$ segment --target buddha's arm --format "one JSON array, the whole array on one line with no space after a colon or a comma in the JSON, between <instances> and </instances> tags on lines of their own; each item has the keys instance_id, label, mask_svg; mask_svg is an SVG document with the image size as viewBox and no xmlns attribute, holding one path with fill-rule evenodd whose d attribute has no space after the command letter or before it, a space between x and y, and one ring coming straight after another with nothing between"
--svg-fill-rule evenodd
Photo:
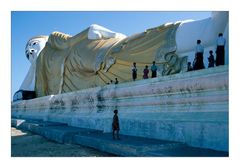
<instances>
[{"instance_id":1,"label":"buddha's arm","mask_svg":"<svg viewBox=\"0 0 240 168\"><path fill-rule=\"evenodd\" d=\"M68 46L73 46L78 43L82 40L87 38L87 35L88 29L85 29L85 30L81 32L76 35L72 36L69 38L68 38L67 42Z\"/></svg>"}]
</instances>

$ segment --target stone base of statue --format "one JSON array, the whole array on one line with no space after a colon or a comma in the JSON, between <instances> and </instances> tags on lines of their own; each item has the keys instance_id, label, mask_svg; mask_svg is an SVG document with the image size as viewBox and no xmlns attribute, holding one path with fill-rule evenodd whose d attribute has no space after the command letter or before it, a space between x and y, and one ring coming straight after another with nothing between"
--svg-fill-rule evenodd
<instances>
[{"instance_id":1,"label":"stone base of statue","mask_svg":"<svg viewBox=\"0 0 240 168\"><path fill-rule=\"evenodd\" d=\"M56 95L47 96L29 100L20 101L12 103L12 118L35 119L54 122L64 123L70 126L99 130L105 132L111 132L111 127L114 109L118 109L118 113L120 125L120 133L125 135L173 141L184 143L190 146L212 149L222 151L228 151L229 146L228 129L228 89L229 85L228 78L228 65L194 71L144 80L114 85L108 85L101 87L97 87L79 91Z\"/></svg>"}]
</instances>

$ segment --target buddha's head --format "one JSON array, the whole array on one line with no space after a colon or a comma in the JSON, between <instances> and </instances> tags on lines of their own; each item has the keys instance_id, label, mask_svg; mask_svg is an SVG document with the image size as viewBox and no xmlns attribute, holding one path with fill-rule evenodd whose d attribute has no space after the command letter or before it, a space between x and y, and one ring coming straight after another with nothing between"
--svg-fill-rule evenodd
<instances>
[{"instance_id":1,"label":"buddha's head","mask_svg":"<svg viewBox=\"0 0 240 168\"><path fill-rule=\"evenodd\" d=\"M48 39L48 36L38 36L31 38L27 43L25 49L25 53L28 60L32 63L35 61L36 61L37 58L40 53L45 46L46 43Z\"/></svg>"}]
</instances>

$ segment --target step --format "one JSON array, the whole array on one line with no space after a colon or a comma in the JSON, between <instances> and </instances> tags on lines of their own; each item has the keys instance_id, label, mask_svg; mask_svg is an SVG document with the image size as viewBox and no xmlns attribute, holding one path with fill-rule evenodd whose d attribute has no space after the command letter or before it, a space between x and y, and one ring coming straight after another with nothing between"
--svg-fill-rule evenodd
<instances>
[{"instance_id":1,"label":"step","mask_svg":"<svg viewBox=\"0 0 240 168\"><path fill-rule=\"evenodd\" d=\"M36 133L50 140L55 141L59 143L68 143L81 145L89 147L105 152L114 154L118 156L125 156L129 157L138 156L156 157L183 156L228 156L228 152L214 151L214 150L199 148L190 147L182 143L171 141L162 140L154 139L132 136L122 135L120 133L120 140L112 140L112 133L104 133L101 131L90 129L80 128L64 125L66 124L46 122L38 120L24 120L12 119L12 126L32 132Z\"/></svg>"}]
</instances>

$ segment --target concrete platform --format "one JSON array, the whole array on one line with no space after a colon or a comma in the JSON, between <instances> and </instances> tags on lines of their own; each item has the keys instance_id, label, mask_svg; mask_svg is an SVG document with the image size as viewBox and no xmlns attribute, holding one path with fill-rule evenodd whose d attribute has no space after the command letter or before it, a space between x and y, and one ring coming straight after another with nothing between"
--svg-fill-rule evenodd
<instances>
[{"instance_id":1,"label":"concrete platform","mask_svg":"<svg viewBox=\"0 0 240 168\"><path fill-rule=\"evenodd\" d=\"M67 143L83 145L89 147L105 152L114 154L118 156L126 156L130 157L134 156L149 157L167 157L171 156L178 157L192 157L196 156L201 157L219 157L228 156L228 152L217 151L208 149L197 148L188 146L182 143L171 141L130 136L124 135L120 135L120 140L112 140L112 133L103 133L103 131L94 130L90 129L68 126L65 124L53 122L45 122L40 120L36 120L12 119L12 126L14 127L23 129L40 135L48 139L61 143Z\"/></svg>"},{"instance_id":2,"label":"concrete platform","mask_svg":"<svg viewBox=\"0 0 240 168\"><path fill-rule=\"evenodd\" d=\"M97 130L106 133L111 133L111 127L114 109L118 109L119 119L121 129L121 133L125 135L171 141L187 144L188 146L229 152L229 124L228 120L229 110L229 94L228 65L211 68L172 75L137 81L133 82L121 83L117 85L108 85L101 87L97 87L61 94L51 95L30 100L18 101L12 103L12 118L25 119L40 120L65 124L69 126Z\"/></svg>"},{"instance_id":3,"label":"concrete platform","mask_svg":"<svg viewBox=\"0 0 240 168\"><path fill-rule=\"evenodd\" d=\"M80 145L72 144L57 143L57 142L49 140L42 136L19 128L16 128L12 127L11 130L11 157L111 157L115 156L115 155L108 153L103 152L92 148Z\"/></svg>"}]
</instances>

